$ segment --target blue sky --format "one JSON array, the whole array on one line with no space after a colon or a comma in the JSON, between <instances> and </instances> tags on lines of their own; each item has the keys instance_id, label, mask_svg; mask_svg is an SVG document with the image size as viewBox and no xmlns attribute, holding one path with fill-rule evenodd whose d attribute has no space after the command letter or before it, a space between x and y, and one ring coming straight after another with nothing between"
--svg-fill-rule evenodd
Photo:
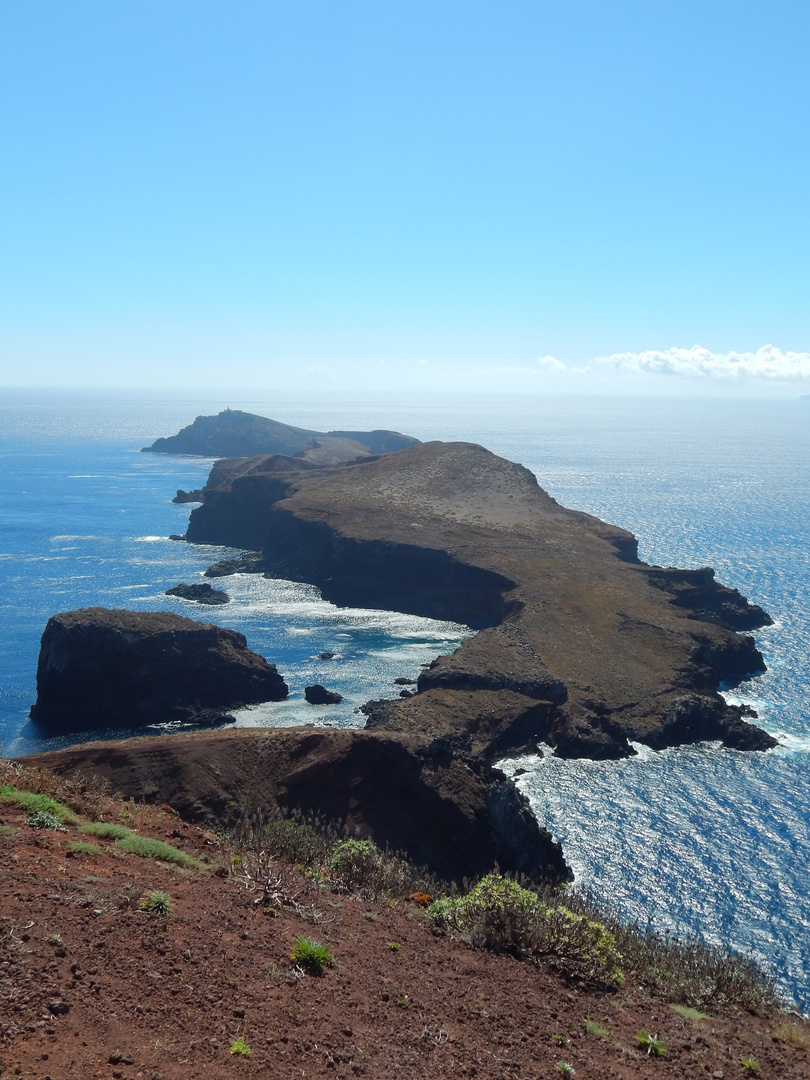
<instances>
[{"instance_id":1,"label":"blue sky","mask_svg":"<svg viewBox=\"0 0 810 1080\"><path fill-rule=\"evenodd\" d=\"M359 390L435 388L540 392L557 389L739 392L792 395L810 389L810 64L810 4L780 2L465 2L145 0L139 2L2 0L0 21L0 385L241 386Z\"/></svg>"}]
</instances>

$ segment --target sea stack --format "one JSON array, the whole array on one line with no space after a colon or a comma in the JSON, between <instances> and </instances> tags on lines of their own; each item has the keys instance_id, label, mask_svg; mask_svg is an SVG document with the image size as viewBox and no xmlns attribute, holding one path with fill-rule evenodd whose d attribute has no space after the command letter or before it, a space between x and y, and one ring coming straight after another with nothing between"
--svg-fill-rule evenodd
<instances>
[{"instance_id":1,"label":"sea stack","mask_svg":"<svg viewBox=\"0 0 810 1080\"><path fill-rule=\"evenodd\" d=\"M288 688L274 666L248 648L244 636L237 632L169 613L89 608L53 615L43 633L37 671L37 698L30 717L50 735L101 729L137 727L176 720L212 722L227 709L288 697Z\"/></svg>"}]
</instances>

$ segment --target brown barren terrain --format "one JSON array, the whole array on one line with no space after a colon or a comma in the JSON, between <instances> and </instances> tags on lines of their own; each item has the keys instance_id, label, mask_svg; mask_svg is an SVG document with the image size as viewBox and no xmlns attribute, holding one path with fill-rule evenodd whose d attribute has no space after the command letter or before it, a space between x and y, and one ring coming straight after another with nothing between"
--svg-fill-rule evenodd
<instances>
[{"instance_id":1,"label":"brown barren terrain","mask_svg":"<svg viewBox=\"0 0 810 1080\"><path fill-rule=\"evenodd\" d=\"M45 791L70 806L79 818L63 832L29 826L28 812L9 800L0 802L0 1076L60 1080L159 1080L255 1076L278 1078L415 1075L531 1079L558 1077L557 1062L569 1062L579 1079L660 1077L731 1078L746 1076L741 1061L755 1059L760 1077L810 1078L810 1033L805 1022L779 1014L721 1015L690 1021L632 983L608 992L567 980L543 964L474 950L433 927L416 901L375 903L331 890L283 863L275 865L271 896L247 888L232 850L216 834L184 822L172 810L113 799L86 781L61 780L39 768L0 762L0 781L21 790ZM110 840L79 833L82 821L120 822L144 835L167 841L201 862L189 869L123 852ZM296 935L328 943L337 964L319 976L305 974L290 959ZM140 910L139 900L155 889L169 894L172 912L164 917ZM635 1037L641 1028L668 1044L665 1057L643 1054ZM69 844L94 840L98 854L71 854ZM249 1058L230 1053L239 1037L252 1052ZM604 1033L587 1031L586 1018L602 1026Z\"/></svg>"}]
</instances>

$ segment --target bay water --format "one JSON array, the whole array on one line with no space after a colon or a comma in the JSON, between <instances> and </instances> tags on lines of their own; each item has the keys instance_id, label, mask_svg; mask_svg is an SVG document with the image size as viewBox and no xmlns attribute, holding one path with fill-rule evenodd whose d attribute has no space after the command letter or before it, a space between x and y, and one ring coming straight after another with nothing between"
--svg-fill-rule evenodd
<instances>
[{"instance_id":1,"label":"bay water","mask_svg":"<svg viewBox=\"0 0 810 1080\"><path fill-rule=\"evenodd\" d=\"M424 439L471 440L526 466L561 504L586 511L635 532L642 560L662 565L715 567L718 578L769 610L775 624L755 633L769 670L727 695L756 707L760 722L781 744L767 754L745 754L709 744L654 753L640 746L638 756L621 762L565 762L548 753L502 763L505 771L526 770L517 780L539 818L561 842L579 882L639 924L728 945L753 957L777 977L781 990L803 1010L810 1010L810 669L810 401L688 398L470 397L279 401L256 393L90 394L4 390L0 403L0 753L20 755L59 745L60 740L40 741L26 718L36 695L35 676L40 636L51 613L92 606L174 611L241 631L251 647L276 664L291 688L290 700L239 712L239 725L324 724L362 726L358 705L371 698L397 696L396 677L416 678L422 664L456 647L470 631L456 625L389 612L335 608L309 586L240 574L214 583L232 596L229 605L208 609L163 594L179 582L195 583L209 564L234 552L170 541L169 534L184 533L190 507L171 503L175 490L203 485L211 460L138 453L141 447L227 405L318 430L392 428ZM345 695L342 706L316 709L302 701L303 686L318 681ZM111 718L109 736L124 734Z\"/></svg>"}]
</instances>

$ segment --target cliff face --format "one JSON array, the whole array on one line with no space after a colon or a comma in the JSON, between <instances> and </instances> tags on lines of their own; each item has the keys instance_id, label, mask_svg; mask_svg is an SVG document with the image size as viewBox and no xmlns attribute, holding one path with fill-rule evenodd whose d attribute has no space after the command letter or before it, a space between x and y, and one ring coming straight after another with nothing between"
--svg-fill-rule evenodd
<instances>
[{"instance_id":1,"label":"cliff face","mask_svg":"<svg viewBox=\"0 0 810 1080\"><path fill-rule=\"evenodd\" d=\"M147 613L93 608L58 614L49 619L42 640L37 672L37 700L30 717L47 732L54 734L104 728L140 726L172 720L207 718L239 705L286 698L288 688L274 666L249 649L242 634L166 612Z\"/></svg>"},{"instance_id":2,"label":"cliff face","mask_svg":"<svg viewBox=\"0 0 810 1080\"><path fill-rule=\"evenodd\" d=\"M88 745L27 758L65 775L92 774L108 778L114 791L148 802L169 804L187 820L232 826L256 810L280 806L314 812L344 823L383 846L406 852L416 863L429 866L437 873L455 880L487 873L497 861L503 870L555 881L571 879L559 845L536 822L523 796L498 772L471 761L464 762L441 744L426 744L422 739L374 732L302 729L239 729L226 731L142 738Z\"/></svg>"},{"instance_id":3,"label":"cliff face","mask_svg":"<svg viewBox=\"0 0 810 1080\"><path fill-rule=\"evenodd\" d=\"M336 603L388 608L464 622L481 631L449 657L441 657L420 679L415 697L368 708L369 723L389 730L475 737L484 725L501 751L509 741L485 715L501 717L504 731L523 731L550 741L563 756L618 757L631 754L630 739L661 746L712 738L744 749L766 749L776 742L745 719L752 711L726 705L717 690L765 669L752 639L737 632L769 623L769 617L737 592L716 583L712 570L681 571L640 564L634 537L626 531L558 505L527 470L471 444L428 443L350 465L282 475L277 471L238 476L218 489L190 517L188 540L244 546L260 553L265 573L313 582Z\"/></svg>"}]
</instances>

